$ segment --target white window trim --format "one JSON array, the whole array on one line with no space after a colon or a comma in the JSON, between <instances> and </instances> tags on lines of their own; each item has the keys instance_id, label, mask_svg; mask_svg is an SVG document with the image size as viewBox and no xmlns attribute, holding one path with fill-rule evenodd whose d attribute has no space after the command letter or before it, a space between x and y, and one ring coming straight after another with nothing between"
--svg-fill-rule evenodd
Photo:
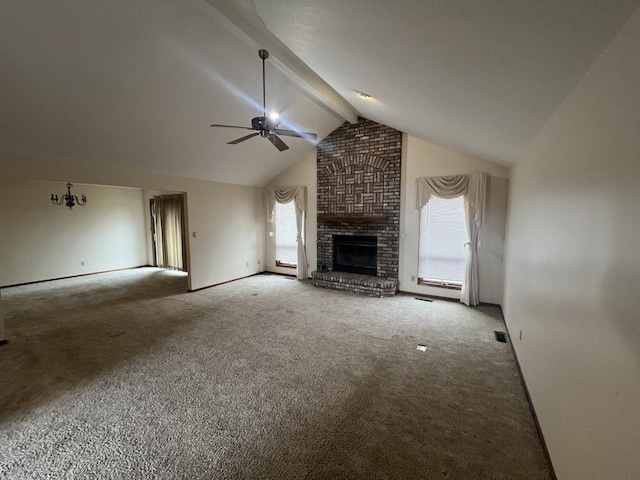
<instances>
[{"instance_id":1,"label":"white window trim","mask_svg":"<svg viewBox=\"0 0 640 480\"><path fill-rule=\"evenodd\" d=\"M464 278L464 268L466 257L466 253L465 246L468 242L468 236L465 223L463 197L457 197L447 200L434 196L432 196L430 201L420 210L419 227L418 252L418 275L416 276L418 285L456 290L461 290ZM424 228L426 227L424 217L430 207L440 208L444 208L444 202L449 202L455 200L461 204L448 208L455 208L455 212L459 219L460 224L456 226L452 233L454 237L460 237L455 241L460 242L460 250L454 254L452 249L452 258L457 258L461 268L459 278L454 278L450 275L446 278L433 278L435 275L424 275L432 272L425 272L427 266L422 263L425 256L424 251L428 248L426 244L430 241L439 243L439 248L445 250L450 247L446 243L446 239L436 237L433 239L426 238ZM436 210L436 212L442 214L448 212L444 212Z\"/></svg>"},{"instance_id":2,"label":"white window trim","mask_svg":"<svg viewBox=\"0 0 640 480\"><path fill-rule=\"evenodd\" d=\"M285 203L276 202L275 209L274 229L275 233L274 241L275 247L274 258L276 267L285 268L290 268L297 269L297 232L295 206L294 201L291 202ZM291 259L278 259L279 248L278 245L278 228L281 217L278 213L283 211L283 207L292 212L289 218L286 226L290 228L289 233L296 239L294 244L292 245L295 249L295 261L291 261Z\"/></svg>"}]
</instances>

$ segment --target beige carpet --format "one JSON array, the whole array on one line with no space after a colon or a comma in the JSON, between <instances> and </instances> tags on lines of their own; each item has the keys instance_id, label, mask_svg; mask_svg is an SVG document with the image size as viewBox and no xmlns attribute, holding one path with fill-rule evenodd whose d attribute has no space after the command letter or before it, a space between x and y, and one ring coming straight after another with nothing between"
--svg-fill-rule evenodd
<instances>
[{"instance_id":1,"label":"beige carpet","mask_svg":"<svg viewBox=\"0 0 640 480\"><path fill-rule=\"evenodd\" d=\"M309 284L274 275L261 275L194 293L186 293L186 277L148 268L3 289L8 344L0 348L0 478L319 479L550 479L550 475L509 346L495 341L492 330L504 328L498 309L487 307L472 309L447 301L423 302L408 296L378 299L319 289ZM427 346L426 353L415 349L419 343Z\"/></svg>"}]
</instances>

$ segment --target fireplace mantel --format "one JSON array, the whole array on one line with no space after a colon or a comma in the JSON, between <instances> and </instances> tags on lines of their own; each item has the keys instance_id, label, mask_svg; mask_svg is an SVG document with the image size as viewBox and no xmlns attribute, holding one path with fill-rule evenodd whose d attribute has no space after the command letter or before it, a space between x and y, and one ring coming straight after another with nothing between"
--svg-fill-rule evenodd
<instances>
[{"instance_id":1,"label":"fireplace mantel","mask_svg":"<svg viewBox=\"0 0 640 480\"><path fill-rule=\"evenodd\" d=\"M377 222L386 220L389 216L386 214L318 214L319 219L329 222Z\"/></svg>"}]
</instances>

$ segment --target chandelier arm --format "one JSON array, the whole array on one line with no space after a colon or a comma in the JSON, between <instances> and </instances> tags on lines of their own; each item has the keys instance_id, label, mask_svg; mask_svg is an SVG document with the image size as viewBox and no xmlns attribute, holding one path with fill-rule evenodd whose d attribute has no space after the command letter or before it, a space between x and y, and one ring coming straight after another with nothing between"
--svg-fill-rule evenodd
<instances>
[{"instance_id":1,"label":"chandelier arm","mask_svg":"<svg viewBox=\"0 0 640 480\"><path fill-rule=\"evenodd\" d=\"M82 206L86 205L87 201L86 195L82 194L81 201L77 195L72 195L70 189L74 186L70 183L67 183L67 193L61 196L59 199L57 195L52 194L50 199L53 204L58 205L66 205L71 211L74 206L78 205Z\"/></svg>"}]
</instances>

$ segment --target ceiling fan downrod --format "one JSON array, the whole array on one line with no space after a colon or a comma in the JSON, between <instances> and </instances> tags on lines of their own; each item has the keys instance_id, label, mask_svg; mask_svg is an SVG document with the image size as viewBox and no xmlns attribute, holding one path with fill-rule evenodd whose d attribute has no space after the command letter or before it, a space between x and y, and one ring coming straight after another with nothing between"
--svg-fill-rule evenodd
<instances>
[{"instance_id":1,"label":"ceiling fan downrod","mask_svg":"<svg viewBox=\"0 0 640 480\"><path fill-rule=\"evenodd\" d=\"M262 60L262 72L263 94L263 117L266 117L266 93L265 70L265 61L269 56L269 52L265 49L259 49L259 56Z\"/></svg>"},{"instance_id":2,"label":"ceiling fan downrod","mask_svg":"<svg viewBox=\"0 0 640 480\"><path fill-rule=\"evenodd\" d=\"M317 134L309 132L304 132L296 130L280 129L278 126L280 122L267 116L266 109L266 88L265 61L269 56L269 52L264 49L259 49L259 56L262 60L263 103L263 116L252 118L250 127L246 127L234 125L216 124L211 124L210 127L234 128L253 131L254 132L234 140L226 142L231 145L235 145L257 136L267 138L279 151L283 151L289 148L279 137L280 135L291 137L305 138L311 140L317 139Z\"/></svg>"}]
</instances>

